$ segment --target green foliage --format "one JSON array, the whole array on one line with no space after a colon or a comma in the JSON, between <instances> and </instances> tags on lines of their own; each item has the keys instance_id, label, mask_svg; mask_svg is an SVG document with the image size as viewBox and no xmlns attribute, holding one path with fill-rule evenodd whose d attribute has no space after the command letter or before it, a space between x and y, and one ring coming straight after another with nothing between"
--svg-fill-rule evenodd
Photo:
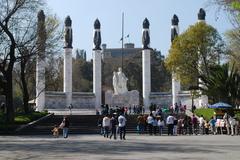
<instances>
[{"instance_id":1,"label":"green foliage","mask_svg":"<svg viewBox=\"0 0 240 160\"><path fill-rule=\"evenodd\" d=\"M203 22L199 22L194 25L189 27L185 32L180 35L174 40L166 60L166 66L169 71L173 71L181 81L184 84L189 84L196 85L198 76L201 75L208 75L209 71L209 66L216 64L220 58L220 54L224 53L224 45L222 40L216 29L209 25ZM201 65L198 64L201 62Z\"/></svg>"},{"instance_id":2,"label":"green foliage","mask_svg":"<svg viewBox=\"0 0 240 160\"><path fill-rule=\"evenodd\" d=\"M25 124L31 122L40 118L47 115L49 113L45 112L31 112L33 113L26 114L20 113L16 114L14 121L15 126L16 125ZM0 113L0 123L1 125L5 124L5 115L2 113Z\"/></svg>"},{"instance_id":3,"label":"green foliage","mask_svg":"<svg viewBox=\"0 0 240 160\"><path fill-rule=\"evenodd\" d=\"M203 88L204 92L208 95L210 101L213 103L221 101L234 105L240 97L240 77L238 73L238 69L237 71L234 66L229 66L228 62L227 64L211 66L209 69L209 75L208 77L204 76L201 76L201 79L205 87Z\"/></svg>"},{"instance_id":4,"label":"green foliage","mask_svg":"<svg viewBox=\"0 0 240 160\"><path fill-rule=\"evenodd\" d=\"M214 109L208 108L201 108L197 109L193 112L198 116L199 116L203 115L204 119L208 120L209 121L210 120L213 115L214 117Z\"/></svg>"},{"instance_id":5,"label":"green foliage","mask_svg":"<svg viewBox=\"0 0 240 160\"><path fill-rule=\"evenodd\" d=\"M92 62L88 62L84 60L80 59L73 59L73 91L82 92L91 92L92 90L93 82L92 84L93 78L93 66Z\"/></svg>"},{"instance_id":6,"label":"green foliage","mask_svg":"<svg viewBox=\"0 0 240 160\"><path fill-rule=\"evenodd\" d=\"M236 10L240 10L240 2L236 0L235 0L231 3L231 7Z\"/></svg>"}]
</instances>

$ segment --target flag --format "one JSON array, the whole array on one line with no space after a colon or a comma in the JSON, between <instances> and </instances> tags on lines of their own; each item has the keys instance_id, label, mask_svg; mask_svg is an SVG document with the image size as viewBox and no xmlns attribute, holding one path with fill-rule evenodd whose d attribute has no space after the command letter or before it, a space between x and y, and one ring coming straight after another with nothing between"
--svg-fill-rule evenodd
<instances>
[{"instance_id":1,"label":"flag","mask_svg":"<svg viewBox=\"0 0 240 160\"><path fill-rule=\"evenodd\" d=\"M124 39L122 38L119 40L122 41Z\"/></svg>"}]
</instances>

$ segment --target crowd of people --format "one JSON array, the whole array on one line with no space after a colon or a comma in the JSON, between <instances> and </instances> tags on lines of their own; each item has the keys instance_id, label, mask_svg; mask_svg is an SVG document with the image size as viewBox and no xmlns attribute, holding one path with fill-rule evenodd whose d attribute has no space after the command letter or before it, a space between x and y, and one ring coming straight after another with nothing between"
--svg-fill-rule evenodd
<instances>
[{"instance_id":1,"label":"crowd of people","mask_svg":"<svg viewBox=\"0 0 240 160\"><path fill-rule=\"evenodd\" d=\"M121 140L126 140L126 130L128 115L137 115L136 120L136 132L139 134L159 135L163 135L163 133L167 133L167 135L207 135L212 134L214 135L219 134L236 135L240 135L240 124L239 120L231 114L226 113L221 118L214 116L208 121L202 114L199 118L195 115L189 116L185 114L186 107L182 106L176 107L177 105L173 108L169 107L169 112L165 113L161 107L156 107L150 110L150 114L144 114L145 112L144 107L140 106L126 107L108 107L108 105L104 105L102 110L102 114L99 118L98 122L98 126L100 129L100 134L107 138L113 139L117 139L118 133ZM54 137L58 137L59 133L58 132L59 128L63 130L63 137L66 138L68 137L69 120L65 115L62 122L60 125L56 125L52 130Z\"/></svg>"},{"instance_id":2,"label":"crowd of people","mask_svg":"<svg viewBox=\"0 0 240 160\"><path fill-rule=\"evenodd\" d=\"M122 140L126 140L126 125L127 119L125 117L123 112L122 111L118 117L117 113L110 115L106 114L101 121L99 118L98 125L100 128L100 134L104 136L106 138L110 138L111 140L112 136L113 136L116 141L117 137L117 133L119 132L119 138Z\"/></svg>"},{"instance_id":3,"label":"crowd of people","mask_svg":"<svg viewBox=\"0 0 240 160\"><path fill-rule=\"evenodd\" d=\"M163 128L166 127L167 129L167 134L170 135L190 135L194 134L197 135L220 134L235 135L239 135L240 133L240 125L239 120L230 115L226 113L225 114L222 119L217 119L214 115L209 121L205 119L202 114L200 117L196 117L193 113L192 117L186 115L170 114L165 119L160 115L155 115L152 113L148 114L150 115L139 115L137 118L137 132L140 134L146 133L146 132L150 135L158 135L156 134L162 135L163 133Z\"/></svg>"}]
</instances>

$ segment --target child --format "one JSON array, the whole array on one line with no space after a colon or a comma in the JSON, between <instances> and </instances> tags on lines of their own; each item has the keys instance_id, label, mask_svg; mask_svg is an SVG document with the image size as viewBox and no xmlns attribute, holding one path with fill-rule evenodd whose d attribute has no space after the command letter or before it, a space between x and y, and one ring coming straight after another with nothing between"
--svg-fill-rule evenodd
<instances>
[{"instance_id":1,"label":"child","mask_svg":"<svg viewBox=\"0 0 240 160\"><path fill-rule=\"evenodd\" d=\"M54 138L58 138L59 134L59 129L57 125L56 124L52 130Z\"/></svg>"}]
</instances>

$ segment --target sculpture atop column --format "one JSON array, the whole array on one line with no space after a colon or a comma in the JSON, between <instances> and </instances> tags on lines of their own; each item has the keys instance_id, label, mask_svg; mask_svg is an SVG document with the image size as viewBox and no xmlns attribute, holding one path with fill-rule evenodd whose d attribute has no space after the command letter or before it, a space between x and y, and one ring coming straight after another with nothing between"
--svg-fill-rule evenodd
<instances>
[{"instance_id":1,"label":"sculpture atop column","mask_svg":"<svg viewBox=\"0 0 240 160\"><path fill-rule=\"evenodd\" d=\"M127 81L128 79L122 71L122 68L118 68L118 72L113 72L113 82L114 94L116 95L126 93L128 91L127 86Z\"/></svg>"},{"instance_id":2,"label":"sculpture atop column","mask_svg":"<svg viewBox=\"0 0 240 160\"><path fill-rule=\"evenodd\" d=\"M73 48L72 45L72 29L71 24L72 26L72 21L70 17L71 16L67 16L65 20L65 35L64 36L65 40L65 44L64 48Z\"/></svg>"},{"instance_id":3,"label":"sculpture atop column","mask_svg":"<svg viewBox=\"0 0 240 160\"><path fill-rule=\"evenodd\" d=\"M172 43L175 38L176 37L177 37L179 33L178 26L179 20L177 16L177 15L174 14L173 19L172 17L172 21L171 36L171 41Z\"/></svg>"},{"instance_id":4,"label":"sculpture atop column","mask_svg":"<svg viewBox=\"0 0 240 160\"><path fill-rule=\"evenodd\" d=\"M150 25L148 20L146 17L143 22L143 32L142 37L143 49L150 49L149 46L150 48L149 44L150 46L150 40L149 29L149 25Z\"/></svg>"},{"instance_id":5,"label":"sculpture atop column","mask_svg":"<svg viewBox=\"0 0 240 160\"><path fill-rule=\"evenodd\" d=\"M100 111L101 110L102 98L102 83L101 64L102 66L101 58L101 54L102 54L100 46L101 44L101 38L100 23L98 19L96 19L94 23L94 27L93 48L93 93L94 93L96 98L95 105L96 110Z\"/></svg>"},{"instance_id":6,"label":"sculpture atop column","mask_svg":"<svg viewBox=\"0 0 240 160\"><path fill-rule=\"evenodd\" d=\"M143 102L145 107L149 107L150 106L150 102L151 84L151 54L150 41L150 37L149 22L147 18L145 18L143 22L143 30L142 41L143 45L142 56L142 82L143 90L142 88L143 96Z\"/></svg>"},{"instance_id":7,"label":"sculpture atop column","mask_svg":"<svg viewBox=\"0 0 240 160\"><path fill-rule=\"evenodd\" d=\"M205 21L206 13L204 9L200 8L198 15L198 20L201 21Z\"/></svg>"},{"instance_id":8,"label":"sculpture atop column","mask_svg":"<svg viewBox=\"0 0 240 160\"><path fill-rule=\"evenodd\" d=\"M101 50L100 46L101 44L101 36L100 27L101 25L98 19L96 19L94 23L94 36L93 40L94 42L94 46L93 50Z\"/></svg>"}]
</instances>

